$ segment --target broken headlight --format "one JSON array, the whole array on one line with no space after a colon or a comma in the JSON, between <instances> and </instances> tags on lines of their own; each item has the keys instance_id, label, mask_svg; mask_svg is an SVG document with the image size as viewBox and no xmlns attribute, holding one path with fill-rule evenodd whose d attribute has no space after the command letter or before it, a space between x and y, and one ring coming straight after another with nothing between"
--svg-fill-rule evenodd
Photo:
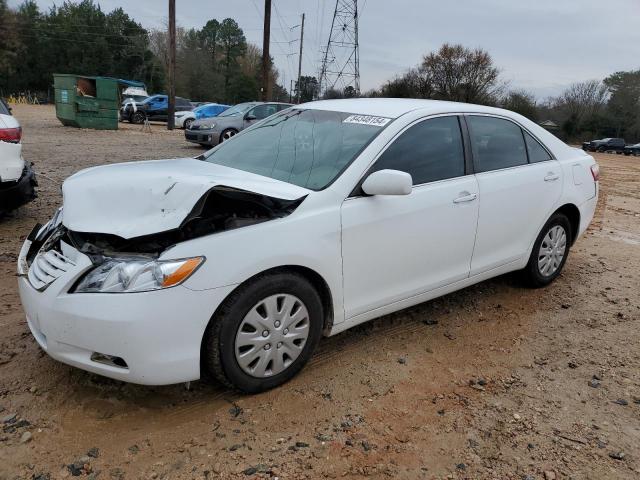
<instances>
[{"instance_id":1,"label":"broken headlight","mask_svg":"<svg viewBox=\"0 0 640 480\"><path fill-rule=\"evenodd\" d=\"M204 261L204 257L197 257L175 260L158 260L142 257L112 257L88 272L80 281L74 290L75 293L118 293L141 292L156 290L172 287L180 284L193 274Z\"/></svg>"}]
</instances>

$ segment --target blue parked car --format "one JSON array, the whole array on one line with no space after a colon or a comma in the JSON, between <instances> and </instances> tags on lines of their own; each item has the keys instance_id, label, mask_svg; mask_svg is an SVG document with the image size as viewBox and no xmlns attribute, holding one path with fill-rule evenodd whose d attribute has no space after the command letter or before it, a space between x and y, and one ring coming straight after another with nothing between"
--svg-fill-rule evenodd
<instances>
[{"instance_id":1,"label":"blue parked car","mask_svg":"<svg viewBox=\"0 0 640 480\"><path fill-rule=\"evenodd\" d=\"M135 110L130 102L121 107L120 114L122 120L127 120L133 123L143 123L145 119L159 121L166 121L168 112L168 95L153 95L140 102L135 103ZM175 102L175 108L176 112L194 110L190 101L181 97L176 97Z\"/></svg>"},{"instance_id":2,"label":"blue parked car","mask_svg":"<svg viewBox=\"0 0 640 480\"><path fill-rule=\"evenodd\" d=\"M178 128L183 128L188 129L193 121L204 118L210 118L214 117L231 107L228 105L213 103L210 103L199 106L191 111L184 111L176 112L175 117L175 126Z\"/></svg>"}]
</instances>

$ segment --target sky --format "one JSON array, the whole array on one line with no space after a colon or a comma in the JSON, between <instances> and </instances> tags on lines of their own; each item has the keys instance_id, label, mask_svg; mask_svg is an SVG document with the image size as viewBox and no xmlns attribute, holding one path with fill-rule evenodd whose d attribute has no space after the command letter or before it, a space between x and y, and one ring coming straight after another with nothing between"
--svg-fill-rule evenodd
<instances>
[{"instance_id":1,"label":"sky","mask_svg":"<svg viewBox=\"0 0 640 480\"><path fill-rule=\"evenodd\" d=\"M616 71L640 69L640 0L437 0L358 0L361 91L375 88L419 63L423 55L437 49L445 42L458 43L471 48L481 47L489 52L511 88L526 89L540 99L558 94L571 83L593 79L601 79ZM272 0L271 41L270 49L283 84L288 88L290 79L297 76L299 26L301 13L306 13L302 75L317 75L320 67L321 51L328 39L336 0ZM262 46L264 0L176 0L177 24L186 28L200 28L210 19L234 18L244 31L248 41ZM119 6L146 28L166 28L168 0L95 0L106 13ZM36 0L45 9L63 0ZM17 6L21 0L9 0L9 6Z\"/></svg>"}]
</instances>

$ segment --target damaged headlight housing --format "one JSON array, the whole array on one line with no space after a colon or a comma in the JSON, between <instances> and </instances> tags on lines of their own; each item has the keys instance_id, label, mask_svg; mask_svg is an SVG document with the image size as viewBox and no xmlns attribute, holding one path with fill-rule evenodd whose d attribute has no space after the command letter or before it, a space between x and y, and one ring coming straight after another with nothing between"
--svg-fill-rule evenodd
<instances>
[{"instance_id":1,"label":"damaged headlight housing","mask_svg":"<svg viewBox=\"0 0 640 480\"><path fill-rule=\"evenodd\" d=\"M74 289L74 293L122 293L143 292L163 289L179 285L192 275L204 261L205 257L197 257L175 260L156 260L144 257L109 257L101 264L88 272L80 281Z\"/></svg>"}]
</instances>

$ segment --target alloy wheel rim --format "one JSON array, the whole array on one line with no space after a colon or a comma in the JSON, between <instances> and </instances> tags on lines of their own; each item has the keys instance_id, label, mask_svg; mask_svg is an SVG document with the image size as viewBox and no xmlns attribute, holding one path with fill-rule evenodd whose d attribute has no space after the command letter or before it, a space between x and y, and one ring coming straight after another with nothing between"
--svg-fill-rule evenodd
<instances>
[{"instance_id":1,"label":"alloy wheel rim","mask_svg":"<svg viewBox=\"0 0 640 480\"><path fill-rule=\"evenodd\" d=\"M565 229L561 225L556 225L550 229L544 237L539 249L538 258L538 269L541 275L548 277L554 274L559 268L565 255L567 244L567 237Z\"/></svg>"},{"instance_id":2,"label":"alloy wheel rim","mask_svg":"<svg viewBox=\"0 0 640 480\"><path fill-rule=\"evenodd\" d=\"M223 139L226 140L230 139L231 137L235 135L235 132L231 131L225 131L223 135Z\"/></svg>"},{"instance_id":3,"label":"alloy wheel rim","mask_svg":"<svg viewBox=\"0 0 640 480\"><path fill-rule=\"evenodd\" d=\"M300 299L290 294L277 294L265 298L252 307L243 319L236 333L235 346L235 357L238 364L243 371L253 377L264 378L276 375L286 370L298 358L305 346L310 330L310 322L308 310Z\"/></svg>"}]
</instances>

